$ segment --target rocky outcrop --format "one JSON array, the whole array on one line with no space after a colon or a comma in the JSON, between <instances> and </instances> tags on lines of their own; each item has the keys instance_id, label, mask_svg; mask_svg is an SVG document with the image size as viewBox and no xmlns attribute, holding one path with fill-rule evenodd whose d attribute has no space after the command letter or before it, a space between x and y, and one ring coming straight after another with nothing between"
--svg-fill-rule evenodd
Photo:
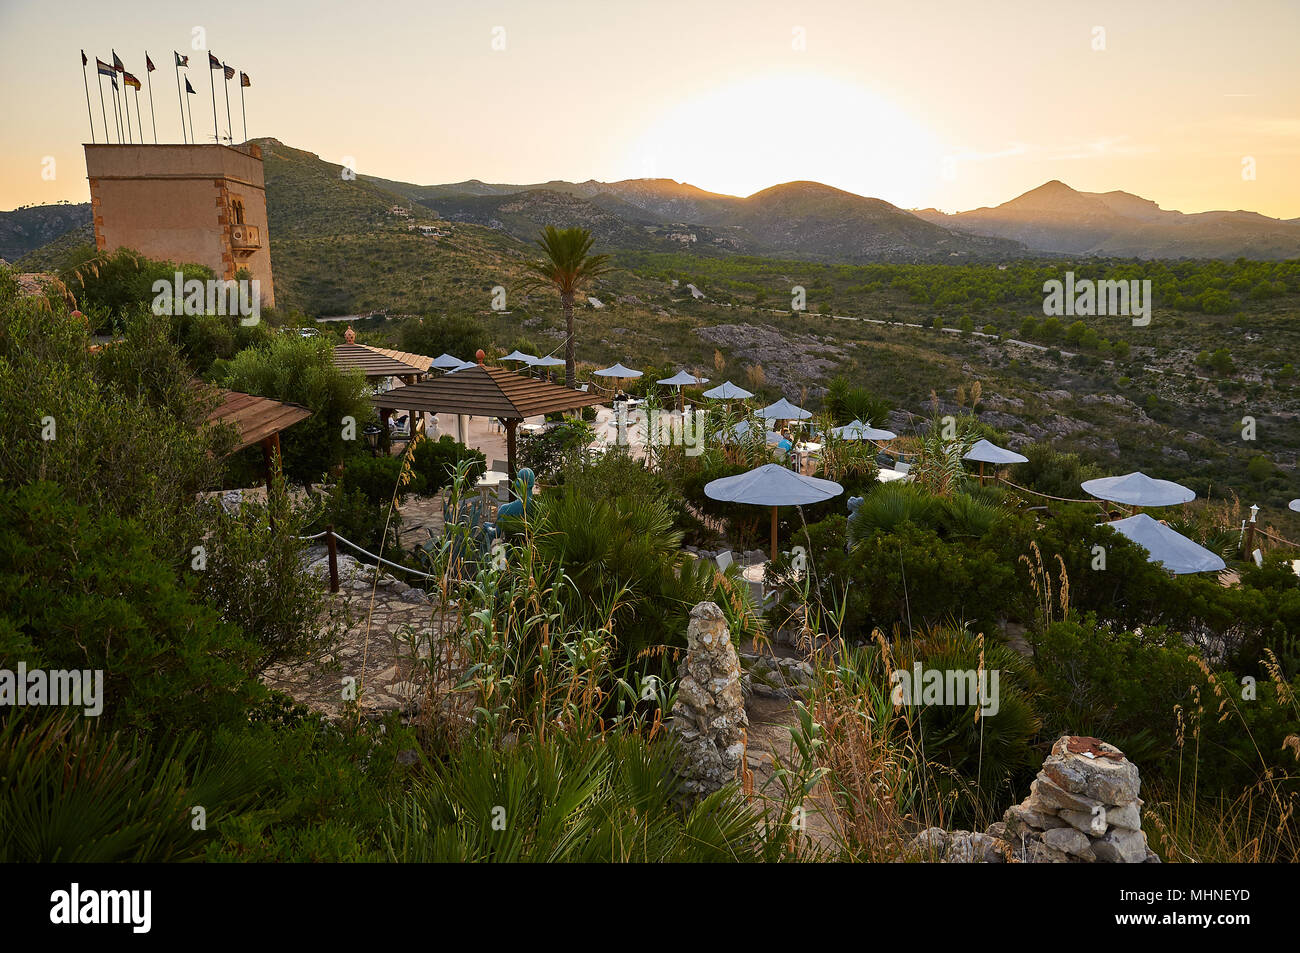
<instances>
[{"instance_id":1,"label":"rocky outcrop","mask_svg":"<svg viewBox=\"0 0 1300 953\"><path fill-rule=\"evenodd\" d=\"M667 727L680 741L680 772L684 791L693 796L705 796L738 779L743 760L748 722L741 691L741 668L722 610L714 602L704 602L695 606L691 613L687 633L687 651L681 667L676 699Z\"/></svg>"},{"instance_id":2,"label":"rocky outcrop","mask_svg":"<svg viewBox=\"0 0 1300 953\"><path fill-rule=\"evenodd\" d=\"M1031 786L1029 798L1007 810L1002 821L989 827L984 834L931 828L922 832L908 845L908 859L954 863L985 862L1060 863L1159 863L1159 857L1149 848L1141 824L1140 776L1137 767L1113 746L1091 737L1061 736Z\"/></svg>"}]
</instances>

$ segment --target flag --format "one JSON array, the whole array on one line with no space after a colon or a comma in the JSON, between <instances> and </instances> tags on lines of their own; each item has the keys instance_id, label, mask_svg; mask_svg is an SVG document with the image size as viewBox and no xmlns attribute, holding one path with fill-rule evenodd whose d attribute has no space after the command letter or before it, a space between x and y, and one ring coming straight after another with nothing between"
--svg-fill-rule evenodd
<instances>
[{"instance_id":1,"label":"flag","mask_svg":"<svg viewBox=\"0 0 1300 953\"><path fill-rule=\"evenodd\" d=\"M99 75L106 75L111 77L115 77L115 69L109 64L105 63L96 57L97 71Z\"/></svg>"},{"instance_id":2,"label":"flag","mask_svg":"<svg viewBox=\"0 0 1300 953\"><path fill-rule=\"evenodd\" d=\"M209 53L209 69L221 69L223 68L222 64L213 54Z\"/></svg>"},{"instance_id":3,"label":"flag","mask_svg":"<svg viewBox=\"0 0 1300 953\"><path fill-rule=\"evenodd\" d=\"M178 52L174 51L175 61L175 66L188 68L188 56L182 57Z\"/></svg>"},{"instance_id":4,"label":"flag","mask_svg":"<svg viewBox=\"0 0 1300 953\"><path fill-rule=\"evenodd\" d=\"M192 94L196 93L195 89L192 86L186 77L185 82L186 93Z\"/></svg>"},{"instance_id":5,"label":"flag","mask_svg":"<svg viewBox=\"0 0 1300 953\"><path fill-rule=\"evenodd\" d=\"M112 53L113 67L117 72L124 72L124 65L114 50Z\"/></svg>"},{"instance_id":6,"label":"flag","mask_svg":"<svg viewBox=\"0 0 1300 953\"><path fill-rule=\"evenodd\" d=\"M110 72L112 87L115 91L120 90L117 82L116 73Z\"/></svg>"},{"instance_id":7,"label":"flag","mask_svg":"<svg viewBox=\"0 0 1300 953\"><path fill-rule=\"evenodd\" d=\"M240 76L240 83L241 87L251 87L251 80L248 75L248 74L241 71Z\"/></svg>"},{"instance_id":8,"label":"flag","mask_svg":"<svg viewBox=\"0 0 1300 953\"><path fill-rule=\"evenodd\" d=\"M88 66L88 59L86 55L82 49L81 52L81 60L83 67Z\"/></svg>"},{"instance_id":9,"label":"flag","mask_svg":"<svg viewBox=\"0 0 1300 953\"><path fill-rule=\"evenodd\" d=\"M148 72L155 71L156 68L152 61L147 52L146 53L146 67Z\"/></svg>"},{"instance_id":10,"label":"flag","mask_svg":"<svg viewBox=\"0 0 1300 953\"><path fill-rule=\"evenodd\" d=\"M141 82L132 74L128 71L123 71L123 80L126 85L137 90L141 89Z\"/></svg>"},{"instance_id":11,"label":"flag","mask_svg":"<svg viewBox=\"0 0 1300 953\"><path fill-rule=\"evenodd\" d=\"M235 71L233 68L223 64L224 74L225 80L229 80L235 77Z\"/></svg>"}]
</instances>

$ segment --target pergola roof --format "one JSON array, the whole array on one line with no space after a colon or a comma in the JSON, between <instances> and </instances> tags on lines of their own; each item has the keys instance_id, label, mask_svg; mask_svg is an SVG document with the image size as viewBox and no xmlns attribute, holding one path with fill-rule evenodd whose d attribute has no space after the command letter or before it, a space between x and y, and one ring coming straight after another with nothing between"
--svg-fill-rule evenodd
<instances>
[{"instance_id":1,"label":"pergola roof","mask_svg":"<svg viewBox=\"0 0 1300 953\"><path fill-rule=\"evenodd\" d=\"M417 382L372 398L377 407L394 409L493 417L504 419L520 419L597 404L603 399L599 395L576 390L525 376L501 367L477 365L439 378Z\"/></svg>"},{"instance_id":2,"label":"pergola roof","mask_svg":"<svg viewBox=\"0 0 1300 953\"><path fill-rule=\"evenodd\" d=\"M240 442L233 450L238 451L257 443L312 415L312 411L295 403L283 402L235 391L221 391L219 395L221 403L208 415L208 423L229 423L237 429L240 435Z\"/></svg>"},{"instance_id":3,"label":"pergola roof","mask_svg":"<svg viewBox=\"0 0 1300 953\"><path fill-rule=\"evenodd\" d=\"M360 368L367 378L417 375L426 373L430 365L418 366L388 356L374 348L354 343L344 343L335 347L333 353L334 363L341 368L346 369Z\"/></svg>"},{"instance_id":4,"label":"pergola roof","mask_svg":"<svg viewBox=\"0 0 1300 953\"><path fill-rule=\"evenodd\" d=\"M362 345L383 355L403 363L422 368L427 372L433 363L434 359L425 355L372 345Z\"/></svg>"}]
</instances>

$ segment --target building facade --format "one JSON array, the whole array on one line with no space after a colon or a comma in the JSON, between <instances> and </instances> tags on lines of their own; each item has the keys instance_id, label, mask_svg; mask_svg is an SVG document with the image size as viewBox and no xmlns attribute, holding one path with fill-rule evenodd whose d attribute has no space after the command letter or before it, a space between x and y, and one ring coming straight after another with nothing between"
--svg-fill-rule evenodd
<instances>
[{"instance_id":1,"label":"building facade","mask_svg":"<svg viewBox=\"0 0 1300 953\"><path fill-rule=\"evenodd\" d=\"M275 306L262 156L257 144L234 146L211 144L86 144L85 149L96 246L104 253L126 246L152 259L210 266L218 278L233 279L243 270L259 282L261 300L264 306Z\"/></svg>"}]
</instances>

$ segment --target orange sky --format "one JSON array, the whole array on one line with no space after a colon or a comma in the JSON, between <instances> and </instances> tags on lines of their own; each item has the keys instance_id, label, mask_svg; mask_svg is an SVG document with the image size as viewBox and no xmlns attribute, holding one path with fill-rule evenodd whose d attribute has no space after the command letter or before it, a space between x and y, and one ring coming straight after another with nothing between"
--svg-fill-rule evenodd
<instances>
[{"instance_id":1,"label":"orange sky","mask_svg":"<svg viewBox=\"0 0 1300 953\"><path fill-rule=\"evenodd\" d=\"M181 139L171 49L191 54L194 122L199 135L213 135L206 55L191 39L197 27L214 53L253 78L247 94L249 136L270 135L335 161L352 155L360 172L428 184L466 179L519 182L665 176L724 193L746 194L785 180L812 179L908 207L964 209L997 204L1055 177L1088 192L1123 189L1185 211L1243 207L1282 218L1300 217L1300 4L1286 0L1113 2L921 0L897 4L842 2L547 0L473 2L285 0L251 2L4 0L0 10L0 62L7 92L0 153L0 208L87 197L81 146L89 131L77 50L88 52L95 127L102 140L92 58L116 51L143 80L145 48L155 59L154 96L160 141ZM235 131L242 138L237 86L231 85ZM217 83L219 124L226 126L224 92ZM1254 160L1255 179L1241 176L1244 157ZM1096 28L1103 28L1105 50L1094 50ZM148 128L148 99L139 103Z\"/></svg>"}]
</instances>

